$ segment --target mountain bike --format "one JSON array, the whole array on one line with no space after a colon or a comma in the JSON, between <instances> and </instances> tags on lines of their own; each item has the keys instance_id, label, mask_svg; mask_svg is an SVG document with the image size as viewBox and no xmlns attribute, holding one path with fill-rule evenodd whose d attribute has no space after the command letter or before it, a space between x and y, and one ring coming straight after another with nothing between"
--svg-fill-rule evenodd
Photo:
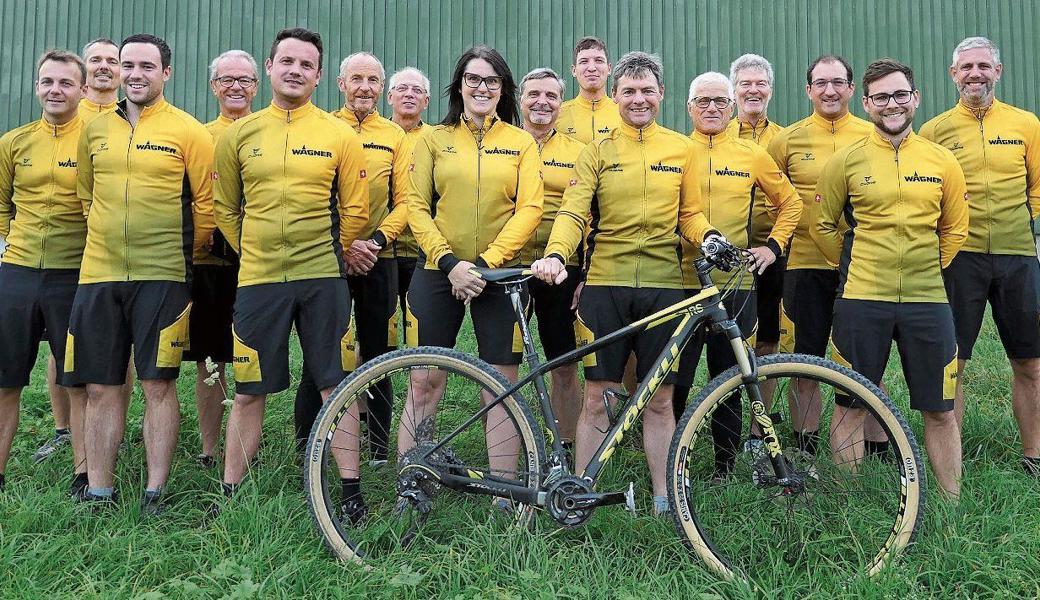
<instances>
[{"instance_id":1,"label":"mountain bike","mask_svg":"<svg viewBox=\"0 0 1040 600\"><path fill-rule=\"evenodd\" d=\"M756 358L722 302L728 292L715 286L711 272L745 269L746 251L712 240L695 262L702 289L684 300L548 362L539 358L525 314L523 289L531 271L517 268L474 270L489 283L483 293L508 293L516 315L517 345L530 372L513 383L480 359L447 348L421 347L392 352L363 365L335 388L313 426L305 457L304 481L314 522L330 550L342 560L362 563L419 546L443 547L495 518L530 527L537 511L564 528L576 527L588 521L597 507L616 504L635 510L635 486L605 491L597 489L606 466L694 335L719 335L728 338L738 365L712 379L689 404L672 435L667 465L671 520L689 551L724 578L752 578L769 565L780 563L815 571L834 568L848 574L875 574L915 538L925 504L925 472L916 440L900 412L878 387L851 369L815 356L788 354ZM556 367L592 357L602 347L654 327L674 326L674 332L650 371L630 397L619 389L604 393L610 425L589 465L575 473L551 405L544 376ZM395 461L362 460L362 493L369 512L360 524L339 516L338 467L329 459L334 447L370 458L374 438L396 440L403 435L415 442L403 443ZM834 397L841 394L878 420L893 449L888 460L863 455L862 429L838 440L831 436ZM729 473L716 473L712 435L713 413L736 393L751 414L740 419L743 444ZM377 400L394 402L392 432L344 439L347 419L357 419L356 405ZM440 387L445 391L435 411L418 412L412 399ZM799 394L795 379L816 381L813 394ZM816 445L807 449L793 440L818 437Z\"/></svg>"}]
</instances>

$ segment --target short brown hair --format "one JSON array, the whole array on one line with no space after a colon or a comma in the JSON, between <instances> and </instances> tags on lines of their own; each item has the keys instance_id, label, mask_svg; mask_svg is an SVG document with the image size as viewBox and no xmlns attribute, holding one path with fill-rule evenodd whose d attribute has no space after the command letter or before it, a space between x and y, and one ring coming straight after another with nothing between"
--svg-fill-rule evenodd
<instances>
[{"instance_id":1,"label":"short brown hair","mask_svg":"<svg viewBox=\"0 0 1040 600\"><path fill-rule=\"evenodd\" d=\"M812 74L816 66L822 63L838 63L842 65L846 72L846 79L851 85L853 82L853 69L850 63L844 58L837 55L826 54L817 57L809 65L806 72L806 79L807 85L811 85L813 78Z\"/></svg>"},{"instance_id":2,"label":"short brown hair","mask_svg":"<svg viewBox=\"0 0 1040 600\"><path fill-rule=\"evenodd\" d=\"M578 41L575 45L573 53L573 62L576 63L578 53L585 50L592 49L597 49L602 50L609 60L609 53L606 43L600 38L592 36L585 36Z\"/></svg>"},{"instance_id":3,"label":"short brown hair","mask_svg":"<svg viewBox=\"0 0 1040 600\"><path fill-rule=\"evenodd\" d=\"M296 39L314 45L318 51L319 56L318 63L318 68L321 69L323 58L323 45L321 37L319 33L303 28L286 28L281 30L277 33L270 49L269 55L268 59L273 61L277 51L278 46L280 42L286 39Z\"/></svg>"},{"instance_id":4,"label":"short brown hair","mask_svg":"<svg viewBox=\"0 0 1040 600\"><path fill-rule=\"evenodd\" d=\"M912 90L916 90L914 82L913 70L908 66L892 58L883 58L874 61L868 65L863 75L863 79L862 83L864 96L869 95L869 84L893 73L902 73L906 78Z\"/></svg>"},{"instance_id":5,"label":"short brown hair","mask_svg":"<svg viewBox=\"0 0 1040 600\"><path fill-rule=\"evenodd\" d=\"M77 55L71 51L53 49L45 52L39 59L37 63L37 74L44 63L48 61L53 61L76 65L81 75L81 84L85 84L86 80L86 66L83 60Z\"/></svg>"}]
</instances>

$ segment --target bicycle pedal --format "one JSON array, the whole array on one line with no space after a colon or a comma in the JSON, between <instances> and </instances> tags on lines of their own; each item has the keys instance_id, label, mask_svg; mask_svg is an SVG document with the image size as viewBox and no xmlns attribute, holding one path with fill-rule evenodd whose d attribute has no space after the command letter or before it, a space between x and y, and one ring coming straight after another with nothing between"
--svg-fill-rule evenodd
<instances>
[{"instance_id":1,"label":"bicycle pedal","mask_svg":"<svg viewBox=\"0 0 1040 600\"><path fill-rule=\"evenodd\" d=\"M636 514L635 498L634 489L634 483L630 482L627 490L625 493L625 510L634 515Z\"/></svg>"}]
</instances>

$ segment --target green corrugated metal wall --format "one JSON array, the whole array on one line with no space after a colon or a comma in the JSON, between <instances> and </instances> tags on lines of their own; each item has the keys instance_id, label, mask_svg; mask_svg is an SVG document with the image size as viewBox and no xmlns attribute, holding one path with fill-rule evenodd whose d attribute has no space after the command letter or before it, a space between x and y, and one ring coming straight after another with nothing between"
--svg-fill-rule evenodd
<instances>
[{"instance_id":1,"label":"green corrugated metal wall","mask_svg":"<svg viewBox=\"0 0 1040 600\"><path fill-rule=\"evenodd\" d=\"M639 0L341 0L0 0L0 33L7 42L0 58L0 123L4 130L36 117L40 110L31 94L34 59L51 46L75 49L101 34L117 40L133 32L151 32L166 38L173 49L173 77L166 96L205 122L218 111L206 85L208 60L225 49L240 48L262 58L275 32L283 26L304 26L319 30L326 41L325 76L315 102L330 109L341 103L334 79L340 58L362 48L381 56L389 72L404 65L416 65L428 74L436 91L444 86L460 50L477 41L492 44L504 54L518 79L530 68L546 65L568 74L573 41L584 34L598 35L608 41L613 58L630 49L650 50L663 56L667 73L663 123L684 131L689 129L684 107L687 87L693 76L708 69L727 72L730 61L743 52L759 52L774 62L777 82L770 116L783 124L799 118L809 111L804 89L804 69L811 58L823 52L845 54L859 73L871 59L889 55L913 65L925 100L917 124L953 103L956 94L946 72L952 47L966 35L985 34L1000 45L1006 71L997 93L1003 99L1036 112L1040 95L1040 0ZM435 91L428 120L438 120L444 105ZM256 101L260 107L270 95L265 84ZM569 94L573 94L574 81L568 76Z\"/></svg>"}]
</instances>

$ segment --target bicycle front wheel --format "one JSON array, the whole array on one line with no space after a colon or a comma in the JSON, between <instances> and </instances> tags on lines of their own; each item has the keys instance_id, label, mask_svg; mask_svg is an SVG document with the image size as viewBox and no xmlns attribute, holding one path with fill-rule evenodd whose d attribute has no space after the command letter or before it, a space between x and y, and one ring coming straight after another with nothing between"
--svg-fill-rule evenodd
<instances>
[{"instance_id":1,"label":"bicycle front wheel","mask_svg":"<svg viewBox=\"0 0 1040 600\"><path fill-rule=\"evenodd\" d=\"M764 584L782 583L791 577L785 565L816 573L833 569L842 578L861 573L873 575L912 541L924 513L925 473L918 446L904 418L884 393L860 374L818 357L799 355L773 355L758 360L758 385L781 447L783 460L793 477L778 482L777 471L762 442L759 426L745 413L750 399L736 366L715 378L688 408L677 426L669 454L669 489L676 529L693 554L725 578L753 578ZM864 431L872 416L890 441L889 456L864 456ZM835 412L835 395L844 395L864 410Z\"/></svg>"},{"instance_id":2,"label":"bicycle front wheel","mask_svg":"<svg viewBox=\"0 0 1040 600\"><path fill-rule=\"evenodd\" d=\"M518 393L508 396L483 417L463 426L489 400L501 395L510 384L500 372L481 360L446 348L422 347L391 352L363 365L334 390L320 412L310 435L304 463L304 484L314 522L330 550L341 560L358 562L370 558L378 558L432 541L439 545L450 542L494 521L512 523L530 519L532 507L487 495L455 493L440 483L440 472L464 473L471 477L485 477L534 490L540 485L544 450L543 438L528 407ZM416 488L424 502L420 504L399 497L399 471L404 464L422 462ZM347 499L341 478L354 478L360 473L361 510L355 494ZM429 398L434 390L444 390L437 405L415 402L415 398ZM444 447L421 459L421 449L431 448L443 440Z\"/></svg>"}]
</instances>

